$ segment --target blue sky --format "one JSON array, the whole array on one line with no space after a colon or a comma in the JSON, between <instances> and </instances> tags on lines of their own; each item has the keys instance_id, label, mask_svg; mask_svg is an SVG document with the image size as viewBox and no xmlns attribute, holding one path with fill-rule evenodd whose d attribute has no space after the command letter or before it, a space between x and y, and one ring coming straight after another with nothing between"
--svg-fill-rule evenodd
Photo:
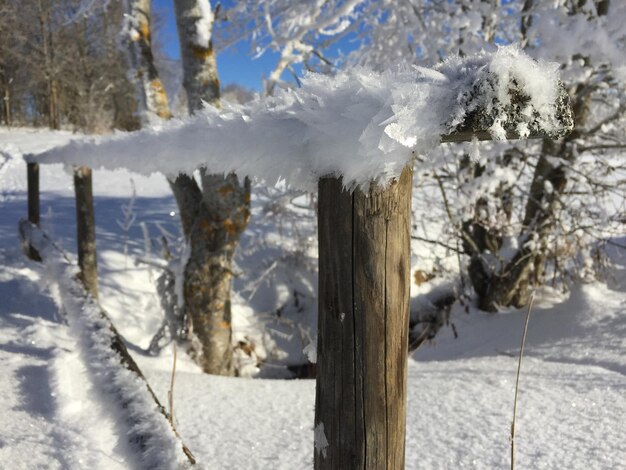
<instances>
[{"instance_id":1,"label":"blue sky","mask_svg":"<svg viewBox=\"0 0 626 470\"><path fill-rule=\"evenodd\" d=\"M277 53L267 53L253 61L248 43L240 43L237 47L221 52L218 56L218 70L222 84L227 85L231 83L236 83L259 92L262 88L262 80L264 76L268 76L277 61ZM172 0L153 0L153 11L160 16L162 21L164 22L160 40L164 46L166 54L172 58L179 58L180 52ZM232 0L221 2L223 7L228 7Z\"/></svg>"},{"instance_id":2,"label":"blue sky","mask_svg":"<svg viewBox=\"0 0 626 470\"><path fill-rule=\"evenodd\" d=\"M263 88L263 78L268 76L278 62L279 54L273 51L266 51L261 57L254 59L249 42L243 41L235 46L219 53L217 58L218 64L218 72L223 86L233 83L239 84L247 88L260 92ZM153 12L159 16L163 27L158 33L160 43L164 45L165 52L170 57L176 59L180 58L180 52L172 0L152 0ZM341 52L347 53L358 47L359 43L354 37L345 37L336 43L329 46L325 51L329 58L335 58L341 55ZM290 72L286 71L281 78L285 81L295 82ZM221 0L222 8L228 8L237 0ZM293 67L298 75L302 74L303 66L295 63ZM212 0L211 4L214 8L216 2Z\"/></svg>"}]
</instances>

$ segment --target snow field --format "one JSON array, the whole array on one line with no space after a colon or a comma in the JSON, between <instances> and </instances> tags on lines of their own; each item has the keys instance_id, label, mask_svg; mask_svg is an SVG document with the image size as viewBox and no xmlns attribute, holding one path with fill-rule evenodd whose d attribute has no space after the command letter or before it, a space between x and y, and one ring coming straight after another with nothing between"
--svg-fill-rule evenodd
<instances>
[{"instance_id":1,"label":"snow field","mask_svg":"<svg viewBox=\"0 0 626 470\"><path fill-rule=\"evenodd\" d=\"M80 354L75 335L64 325L41 266L27 261L19 251L16 222L25 212L25 164L10 154L1 160L0 237L0 398L5 405L0 433L0 468L37 469L138 468L120 433L120 425L88 373L89 364ZM548 289L539 291L531 318L522 372L517 427L517 467L537 469L621 469L626 459L622 431L626 407L626 256L623 249L610 247L615 267L608 282L577 286L567 298ZM508 467L510 426L517 355L525 312L514 310L496 315L454 309L451 315L459 337L455 339L450 328L444 328L434 343L423 346L409 362L407 432L407 469L488 469ZM303 469L312 468L313 446L314 381L293 381L205 376L179 349L173 411L181 437L205 468L278 469ZM95 172L96 216L102 299L116 326L130 343L131 351L163 404L167 401L173 352L168 346L155 358L143 352L162 317L147 265L134 265L134 258L146 254L139 222L145 222L156 239L158 224L176 234L175 206L163 177L147 178L123 172ZM249 239L243 241L238 267L244 275L235 282L233 313L242 329L234 334L263 336L264 324L257 319L283 306L291 308L290 318L303 320L310 310L297 315L290 292L312 284L303 265L284 263L271 268L277 253L289 260L315 259L315 248L298 252L292 220L284 218L285 237L265 229L281 218L263 209L271 198L258 191ZM72 181L59 164L42 167L42 223L70 254L74 251ZM265 349L271 361L284 364L270 354L272 340L276 353L300 360L303 342L297 330L286 328L293 335L274 336ZM57 133L0 129L0 145L19 140L40 151ZM124 232L116 222L131 194L131 175L137 188L137 222L129 232L127 261L124 257ZM299 226L304 241L314 234L303 210ZM270 270L258 287L250 282ZM308 309L314 308L314 298L306 298Z\"/></svg>"},{"instance_id":2,"label":"snow field","mask_svg":"<svg viewBox=\"0 0 626 470\"><path fill-rule=\"evenodd\" d=\"M3 431L0 435L0 468L33 469L39 468L60 469L75 468L126 469L122 455L116 450L117 442L112 421L107 409L94 395L92 386L86 375L85 365L78 355L75 339L60 321L54 303L40 288L41 277L39 271L25 266L23 260L8 257L3 249L0 253L3 267L0 277L0 294L3 298L0 322L0 365L4 379L0 381L0 398L3 404Z\"/></svg>"}]
</instances>

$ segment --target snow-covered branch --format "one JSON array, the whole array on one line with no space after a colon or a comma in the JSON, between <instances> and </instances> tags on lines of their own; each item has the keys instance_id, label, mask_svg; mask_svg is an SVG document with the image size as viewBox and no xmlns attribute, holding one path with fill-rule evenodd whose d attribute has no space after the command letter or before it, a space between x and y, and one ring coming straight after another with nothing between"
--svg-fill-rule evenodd
<instances>
[{"instance_id":1,"label":"snow-covered branch","mask_svg":"<svg viewBox=\"0 0 626 470\"><path fill-rule=\"evenodd\" d=\"M276 85L281 82L281 76L285 70L290 70L294 64L306 62L316 53L316 49L321 43L336 42L344 37L359 16L357 10L368 2L364 0L327 0L302 2L289 0L273 0L259 3L255 0L238 2L225 13L233 26L226 28L225 36L232 36L229 41L236 41L249 36L258 56L269 50L277 51L281 56L267 79L265 92L272 94Z\"/></svg>"}]
</instances>

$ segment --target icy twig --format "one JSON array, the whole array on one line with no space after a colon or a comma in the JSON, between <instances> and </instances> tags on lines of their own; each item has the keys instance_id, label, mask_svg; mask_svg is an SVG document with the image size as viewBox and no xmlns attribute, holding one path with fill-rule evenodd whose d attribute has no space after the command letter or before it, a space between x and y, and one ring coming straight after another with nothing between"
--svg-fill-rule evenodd
<instances>
[{"instance_id":1,"label":"icy twig","mask_svg":"<svg viewBox=\"0 0 626 470\"><path fill-rule=\"evenodd\" d=\"M515 432L516 416L519 387L520 375L523 353L530 316L534 300L534 295L532 293L528 306L524 329L521 342L519 357L516 380L514 399L513 416L511 426L511 433L510 437L511 449L511 470L514 470L515 464Z\"/></svg>"},{"instance_id":2,"label":"icy twig","mask_svg":"<svg viewBox=\"0 0 626 470\"><path fill-rule=\"evenodd\" d=\"M173 403L174 389L176 369L177 353L176 344L177 343L173 342L173 362L172 371L171 375L170 388L168 392L169 412L169 420L173 430L177 434L175 426L174 417L174 408Z\"/></svg>"}]
</instances>

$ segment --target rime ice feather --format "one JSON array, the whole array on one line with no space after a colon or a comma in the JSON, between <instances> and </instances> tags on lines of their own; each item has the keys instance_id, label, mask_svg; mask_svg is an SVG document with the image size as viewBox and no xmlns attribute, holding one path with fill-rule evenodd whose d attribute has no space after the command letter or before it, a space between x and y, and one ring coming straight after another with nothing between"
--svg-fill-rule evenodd
<instances>
[{"instance_id":1,"label":"rime ice feather","mask_svg":"<svg viewBox=\"0 0 626 470\"><path fill-rule=\"evenodd\" d=\"M566 105L559 101L559 89L556 65L535 62L513 45L491 54L486 53L446 61L435 71L403 67L379 73L363 68L355 68L332 77L309 73L303 80L303 86L296 90L282 90L276 96L258 100L246 106L233 105L220 110L208 106L193 117L129 134L73 143L45 152L34 159L41 163L58 163L86 165L95 168L123 168L142 174L157 172L172 175L205 167L212 173L230 173L254 177L271 185L283 180L293 187L314 190L319 178L328 175L341 176L348 187L376 182L383 184L398 176L417 154L426 155L441 142L441 136L460 131L471 132L486 131L495 139L525 137L530 133L556 136L573 125Z\"/></svg>"}]
</instances>

